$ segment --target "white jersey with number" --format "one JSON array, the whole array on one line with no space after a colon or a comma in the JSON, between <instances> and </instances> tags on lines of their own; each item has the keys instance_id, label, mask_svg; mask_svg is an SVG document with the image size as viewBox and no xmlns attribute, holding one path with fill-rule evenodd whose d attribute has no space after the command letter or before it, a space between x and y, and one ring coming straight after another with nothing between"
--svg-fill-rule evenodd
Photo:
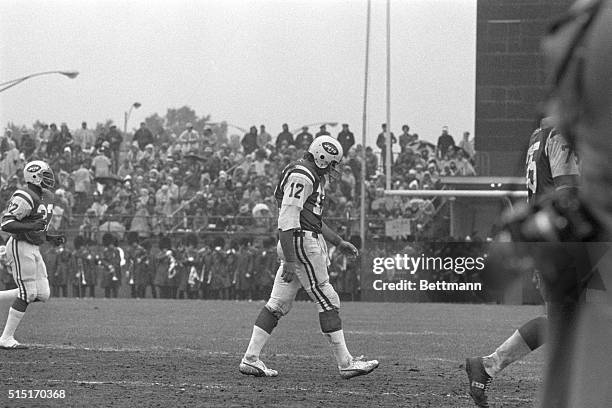
<instances>
[{"instance_id":1,"label":"white jersey with number","mask_svg":"<svg viewBox=\"0 0 612 408\"><path fill-rule=\"evenodd\" d=\"M288 165L282 172L274 194L279 207L279 213L278 226L280 230L299 229L320 233L322 226L322 211L325 194L324 190L325 178L318 175L314 163L304 160L299 160Z\"/></svg>"}]
</instances>

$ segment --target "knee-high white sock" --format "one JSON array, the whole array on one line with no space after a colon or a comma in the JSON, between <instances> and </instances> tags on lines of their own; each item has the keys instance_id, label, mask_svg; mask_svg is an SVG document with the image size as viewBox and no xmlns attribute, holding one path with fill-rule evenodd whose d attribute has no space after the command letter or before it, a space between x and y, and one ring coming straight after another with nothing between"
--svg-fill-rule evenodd
<instances>
[{"instance_id":1,"label":"knee-high white sock","mask_svg":"<svg viewBox=\"0 0 612 408\"><path fill-rule=\"evenodd\" d=\"M21 312L11 307L9 311L8 316L5 327L3 333L1 337L3 339L8 339L13 338L15 332L21 320L25 313L26 312Z\"/></svg>"},{"instance_id":2,"label":"knee-high white sock","mask_svg":"<svg viewBox=\"0 0 612 408\"><path fill-rule=\"evenodd\" d=\"M254 361L258 360L262 349L265 344L270 336L271 335L261 328L255 325L253 328L252 336L247 349L244 357L248 361Z\"/></svg>"},{"instance_id":3,"label":"knee-high white sock","mask_svg":"<svg viewBox=\"0 0 612 408\"><path fill-rule=\"evenodd\" d=\"M521 359L532 351L522 337L518 330L501 345L497 348L495 352L488 356L483 357L483 364L487 373L492 377L496 375L510 364Z\"/></svg>"},{"instance_id":4,"label":"knee-high white sock","mask_svg":"<svg viewBox=\"0 0 612 408\"><path fill-rule=\"evenodd\" d=\"M324 335L328 341L331 347L339 368L345 368L349 366L352 360L352 357L346 346L343 330L340 330L329 333L324 333Z\"/></svg>"},{"instance_id":5,"label":"knee-high white sock","mask_svg":"<svg viewBox=\"0 0 612 408\"><path fill-rule=\"evenodd\" d=\"M0 291L0 301L9 300L13 300L17 297L19 293L19 289L15 288L17 289L13 289Z\"/></svg>"}]
</instances>

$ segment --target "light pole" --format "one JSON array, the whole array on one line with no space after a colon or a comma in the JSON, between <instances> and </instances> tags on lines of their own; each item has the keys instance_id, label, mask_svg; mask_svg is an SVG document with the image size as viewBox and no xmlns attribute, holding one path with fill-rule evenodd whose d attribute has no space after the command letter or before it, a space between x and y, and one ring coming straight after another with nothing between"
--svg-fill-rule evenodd
<instances>
[{"instance_id":1,"label":"light pole","mask_svg":"<svg viewBox=\"0 0 612 408\"><path fill-rule=\"evenodd\" d=\"M72 79L76 78L80 73L77 71L48 71L42 72L32 74L19 78L9 81L0 84L0 93L27 80L34 77L39 76L53 74L60 74Z\"/></svg>"},{"instance_id":2,"label":"light pole","mask_svg":"<svg viewBox=\"0 0 612 408\"><path fill-rule=\"evenodd\" d=\"M134 108L138 109L141 105L142 104L138 102L134 102L130 107L128 111L126 112L124 112L124 135L128 134L127 133L127 127L128 121L132 111Z\"/></svg>"}]
</instances>

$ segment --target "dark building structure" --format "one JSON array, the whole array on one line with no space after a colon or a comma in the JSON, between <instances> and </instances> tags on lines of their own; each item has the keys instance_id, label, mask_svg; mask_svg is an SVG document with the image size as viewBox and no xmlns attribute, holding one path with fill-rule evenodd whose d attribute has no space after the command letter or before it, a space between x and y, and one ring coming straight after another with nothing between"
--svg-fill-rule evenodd
<instances>
[{"instance_id":1,"label":"dark building structure","mask_svg":"<svg viewBox=\"0 0 612 408\"><path fill-rule=\"evenodd\" d=\"M540 50L541 39L552 21L567 11L573 0L478 0L477 9L476 101L475 146L479 154L479 170L481 175L504 176L521 176L523 172L523 161L529 136L537 123L538 108L545 95L545 81L544 62Z\"/></svg>"}]
</instances>

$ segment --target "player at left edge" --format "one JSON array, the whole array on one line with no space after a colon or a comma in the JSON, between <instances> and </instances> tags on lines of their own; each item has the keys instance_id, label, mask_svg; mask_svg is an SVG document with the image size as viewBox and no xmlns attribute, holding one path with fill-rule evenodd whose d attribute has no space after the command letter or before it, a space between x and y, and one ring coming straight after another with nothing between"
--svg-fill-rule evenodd
<instances>
[{"instance_id":1,"label":"player at left edge","mask_svg":"<svg viewBox=\"0 0 612 408\"><path fill-rule=\"evenodd\" d=\"M50 242L58 246L66 241L63 235L52 235L47 233L53 210L53 194L50 190L55 186L55 177L49 165L42 161L33 161L26 164L23 171L26 187L17 189L12 195L0 221L0 230L11 234L6 243L6 257L17 288L0 292L0 300L14 299L8 313L8 317L0 339L0 349L20 349L28 348L15 340L14 334L22 319L29 304L38 301L44 302L50 297L50 291L45 262L42 257L39 248L44 242Z\"/></svg>"}]
</instances>

